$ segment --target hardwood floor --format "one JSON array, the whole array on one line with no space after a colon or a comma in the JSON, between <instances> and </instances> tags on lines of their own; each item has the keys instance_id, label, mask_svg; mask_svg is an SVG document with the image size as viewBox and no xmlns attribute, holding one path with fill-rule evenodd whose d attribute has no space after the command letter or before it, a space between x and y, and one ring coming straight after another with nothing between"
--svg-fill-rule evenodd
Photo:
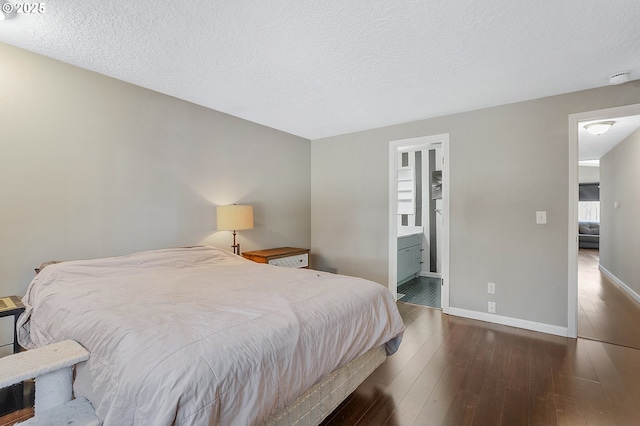
<instances>
[{"instance_id":1,"label":"hardwood floor","mask_svg":"<svg viewBox=\"0 0 640 426\"><path fill-rule=\"evenodd\" d=\"M437 310L399 303L399 307L407 328L400 350L382 365L326 419L323 425L564 425L640 425L640 350L583 339L570 339L446 315Z\"/></svg>"},{"instance_id":2,"label":"hardwood floor","mask_svg":"<svg viewBox=\"0 0 640 426\"><path fill-rule=\"evenodd\" d=\"M599 250L587 250L583 249L579 251L578 288L579 300L578 309L578 335L581 337L615 344L640 349L640 305L606 278L598 269L599 257Z\"/></svg>"}]
</instances>

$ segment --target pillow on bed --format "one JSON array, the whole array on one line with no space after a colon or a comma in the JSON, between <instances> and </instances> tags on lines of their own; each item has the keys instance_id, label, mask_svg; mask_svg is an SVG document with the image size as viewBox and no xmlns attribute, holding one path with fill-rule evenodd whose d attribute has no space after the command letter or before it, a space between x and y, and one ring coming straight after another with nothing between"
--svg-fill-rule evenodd
<instances>
[{"instance_id":1,"label":"pillow on bed","mask_svg":"<svg viewBox=\"0 0 640 426\"><path fill-rule=\"evenodd\" d=\"M36 275L43 269L48 266L54 264L60 263L64 261L57 261L53 260L55 261L47 261L42 263L35 268Z\"/></svg>"}]
</instances>

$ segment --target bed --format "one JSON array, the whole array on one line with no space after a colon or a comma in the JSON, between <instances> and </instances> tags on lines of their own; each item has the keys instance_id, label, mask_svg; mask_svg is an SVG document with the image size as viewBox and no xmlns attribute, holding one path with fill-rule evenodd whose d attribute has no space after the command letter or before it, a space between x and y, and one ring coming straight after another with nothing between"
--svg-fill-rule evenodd
<instances>
[{"instance_id":1,"label":"bed","mask_svg":"<svg viewBox=\"0 0 640 426\"><path fill-rule=\"evenodd\" d=\"M105 425L218 425L292 424L310 416L305 411L324 407L323 398L331 399L334 387L354 386L340 384L358 372L370 373L384 355L391 355L398 349L404 328L391 293L378 284L362 279L304 269L291 269L255 263L225 251L207 246L146 251L127 256L52 264L43 269L30 284L23 300L26 308L18 323L19 342L26 348L34 348L72 338L90 351L90 359L77 367L73 393L88 399Z\"/></svg>"}]
</instances>

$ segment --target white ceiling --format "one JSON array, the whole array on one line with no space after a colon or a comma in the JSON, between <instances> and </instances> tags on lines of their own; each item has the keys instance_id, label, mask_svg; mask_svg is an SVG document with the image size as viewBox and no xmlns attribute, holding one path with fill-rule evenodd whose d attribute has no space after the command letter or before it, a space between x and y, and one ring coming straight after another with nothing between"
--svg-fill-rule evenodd
<instances>
[{"instance_id":1,"label":"white ceiling","mask_svg":"<svg viewBox=\"0 0 640 426\"><path fill-rule=\"evenodd\" d=\"M640 0L565 0L561 1L465 0L271 0L203 0L177 1L155 0L57 0L46 2L44 14L21 14L0 23L0 41L185 100L310 139L317 138L607 85L610 73L632 70L631 79L640 78Z\"/></svg>"}]
</instances>

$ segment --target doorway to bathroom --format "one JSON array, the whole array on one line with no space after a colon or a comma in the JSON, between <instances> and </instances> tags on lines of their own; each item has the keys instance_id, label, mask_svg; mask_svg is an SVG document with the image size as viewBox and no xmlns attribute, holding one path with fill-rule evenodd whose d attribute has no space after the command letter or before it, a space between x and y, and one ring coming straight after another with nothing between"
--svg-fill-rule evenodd
<instances>
[{"instance_id":1,"label":"doorway to bathroom","mask_svg":"<svg viewBox=\"0 0 640 426\"><path fill-rule=\"evenodd\" d=\"M449 213L448 134L408 139L390 142L389 161L389 209L390 213L389 230L389 288L396 295L397 300L442 309L446 314L449 306L449 282L448 278L449 252Z\"/></svg>"}]
</instances>

